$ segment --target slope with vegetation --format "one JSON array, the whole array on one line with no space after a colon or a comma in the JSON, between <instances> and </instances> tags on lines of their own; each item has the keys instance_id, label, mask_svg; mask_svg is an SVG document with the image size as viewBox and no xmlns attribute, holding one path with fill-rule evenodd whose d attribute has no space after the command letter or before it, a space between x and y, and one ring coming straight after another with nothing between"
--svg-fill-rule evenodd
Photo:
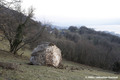
<instances>
[{"instance_id":1,"label":"slope with vegetation","mask_svg":"<svg viewBox=\"0 0 120 80\"><path fill-rule=\"evenodd\" d=\"M88 28L84 26L78 28L75 26L71 26L67 29L62 29L52 28L51 25L47 24L43 24L40 22L35 21L32 19L33 13L33 9L31 8L27 15L26 13L25 15L24 10L21 10L20 0L11 0L14 2L8 2L5 0L0 0L0 67L0 80L6 80L4 79L11 80L37 80L35 79L49 80L47 79L56 80L85 80L85 76L116 76L120 77L119 75L115 74L113 74L113 72L107 70L113 70L117 72L120 72L120 37L115 36L108 33L100 32L96 31L93 29ZM56 43L55 44L61 49L63 58L69 61L64 61L63 62L63 69L58 69L51 67L32 65L28 65L31 51L39 44L44 41ZM90 66L97 67L101 68L106 69L106 71L101 69L89 67ZM75 61L73 62L68 62L71 61ZM82 63L80 64L76 64L78 63ZM15 69L14 65L16 65ZM86 65L90 65L88 66L84 66Z\"/></svg>"},{"instance_id":2,"label":"slope with vegetation","mask_svg":"<svg viewBox=\"0 0 120 80\"><path fill-rule=\"evenodd\" d=\"M116 63L120 64L120 37L112 35L111 34L102 32L96 31L93 29L88 28L84 26L78 28L74 26L70 26L69 29L58 30L53 30L54 33L56 37L57 38L52 41L56 43L61 50L62 50L63 56L65 58L68 60L74 61L82 64L86 64L92 66L99 67L105 69L113 70L118 71L120 71L120 66L118 66L114 63ZM115 67L119 67L117 68ZM115 69L116 68L116 70Z\"/></svg>"},{"instance_id":3,"label":"slope with vegetation","mask_svg":"<svg viewBox=\"0 0 120 80\"><path fill-rule=\"evenodd\" d=\"M118 80L119 80L120 76L119 74L114 74L114 72L106 71L101 69L88 66L87 66L80 64L64 60L63 60L62 64L64 64L65 68L61 69L52 67L42 66L35 65L31 65L27 64L29 63L29 57L24 57L23 55L23 57L11 55L12 54L6 51L1 51L0 49L0 62L15 64L18 66L14 69L4 68L0 67L0 80L92 80L90 79L84 78L87 76L92 76L96 77L99 76L103 77L104 76L108 77L109 76L114 77L118 77ZM102 79L105 80L110 80L108 79ZM25 53L26 54L27 54L26 50Z\"/></svg>"},{"instance_id":4,"label":"slope with vegetation","mask_svg":"<svg viewBox=\"0 0 120 80\"><path fill-rule=\"evenodd\" d=\"M109 70L113 70L119 72L120 70L120 37L103 32L93 30L95 29L88 28L84 26L82 26L79 28L75 26L71 26L67 29L63 29L51 28L51 27L49 24L47 27L47 32L43 34L45 35L40 37L42 38L36 42L35 42L32 44L30 44L31 48L34 48L39 43L43 41L49 41L54 43L62 50L62 54L65 59L76 62L83 64L84 64L88 65L105 69Z\"/></svg>"}]
</instances>

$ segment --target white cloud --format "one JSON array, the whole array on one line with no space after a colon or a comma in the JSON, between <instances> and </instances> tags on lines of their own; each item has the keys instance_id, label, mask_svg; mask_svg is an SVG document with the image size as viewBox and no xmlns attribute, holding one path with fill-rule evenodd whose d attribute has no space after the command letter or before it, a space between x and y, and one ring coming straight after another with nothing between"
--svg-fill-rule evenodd
<instances>
[{"instance_id":1,"label":"white cloud","mask_svg":"<svg viewBox=\"0 0 120 80\"><path fill-rule=\"evenodd\" d=\"M62 25L62 26L65 25L76 25L74 24L78 25L80 24L84 25L88 24L87 25L92 23L93 25L93 23L98 24L96 23L100 24L102 23L101 20L108 20L108 22L110 22L112 24L110 20L120 19L120 0L23 0L23 4L22 4L24 8L26 8L32 5L32 6L36 8L35 13L35 15L36 19L43 20L47 20L45 21L51 22L55 24ZM104 23L104 21L102 22ZM107 21L105 21L106 23Z\"/></svg>"},{"instance_id":2,"label":"white cloud","mask_svg":"<svg viewBox=\"0 0 120 80\"><path fill-rule=\"evenodd\" d=\"M23 0L23 4L25 7L29 7L27 6L33 5L36 9L36 14L37 16L41 15L50 16L63 17L78 18L83 18L81 19L86 18L86 19L89 18L96 18L94 19L99 18L97 19L102 18L117 18L119 17L120 19L120 9L119 11L120 5L119 6L120 0Z\"/></svg>"},{"instance_id":3,"label":"white cloud","mask_svg":"<svg viewBox=\"0 0 120 80\"><path fill-rule=\"evenodd\" d=\"M116 34L120 34L120 25L98 25L100 26L96 25L98 26L95 25L93 26L86 26L92 28L93 28L98 31L106 31L115 32Z\"/></svg>"}]
</instances>

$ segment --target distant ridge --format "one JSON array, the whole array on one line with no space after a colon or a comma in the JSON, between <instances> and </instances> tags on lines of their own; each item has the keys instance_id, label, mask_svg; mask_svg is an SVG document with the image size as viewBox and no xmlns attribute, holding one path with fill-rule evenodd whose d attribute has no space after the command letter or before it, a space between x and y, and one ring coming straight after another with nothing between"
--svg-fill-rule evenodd
<instances>
[{"instance_id":1,"label":"distant ridge","mask_svg":"<svg viewBox=\"0 0 120 80\"><path fill-rule=\"evenodd\" d=\"M107 33L120 37L120 34L118 34L114 32L106 31L102 31L106 33Z\"/></svg>"},{"instance_id":2,"label":"distant ridge","mask_svg":"<svg viewBox=\"0 0 120 80\"><path fill-rule=\"evenodd\" d=\"M52 28L63 29L68 29L68 27L64 26L63 26L51 25Z\"/></svg>"}]
</instances>

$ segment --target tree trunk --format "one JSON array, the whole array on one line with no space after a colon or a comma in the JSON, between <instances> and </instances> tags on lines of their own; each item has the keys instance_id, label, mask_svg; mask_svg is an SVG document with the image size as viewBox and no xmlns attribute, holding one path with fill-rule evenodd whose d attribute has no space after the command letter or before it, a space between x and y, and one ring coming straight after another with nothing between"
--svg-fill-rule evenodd
<instances>
[{"instance_id":1,"label":"tree trunk","mask_svg":"<svg viewBox=\"0 0 120 80\"><path fill-rule=\"evenodd\" d=\"M16 54L18 47L22 42L23 36L23 29L24 25L19 25L16 31L16 35L14 40L10 45L10 52L14 54Z\"/></svg>"}]
</instances>

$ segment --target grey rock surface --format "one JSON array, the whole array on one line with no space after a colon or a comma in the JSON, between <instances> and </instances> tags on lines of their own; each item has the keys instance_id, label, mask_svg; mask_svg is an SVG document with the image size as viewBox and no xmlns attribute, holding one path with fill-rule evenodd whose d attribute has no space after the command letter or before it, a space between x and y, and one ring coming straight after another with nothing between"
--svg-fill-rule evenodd
<instances>
[{"instance_id":1,"label":"grey rock surface","mask_svg":"<svg viewBox=\"0 0 120 80\"><path fill-rule=\"evenodd\" d=\"M61 51L57 46L52 43L47 42L45 43L44 43L40 45L37 46L33 51L31 55L30 62L35 65L48 65L56 67L58 67L60 63L62 60Z\"/></svg>"}]
</instances>

